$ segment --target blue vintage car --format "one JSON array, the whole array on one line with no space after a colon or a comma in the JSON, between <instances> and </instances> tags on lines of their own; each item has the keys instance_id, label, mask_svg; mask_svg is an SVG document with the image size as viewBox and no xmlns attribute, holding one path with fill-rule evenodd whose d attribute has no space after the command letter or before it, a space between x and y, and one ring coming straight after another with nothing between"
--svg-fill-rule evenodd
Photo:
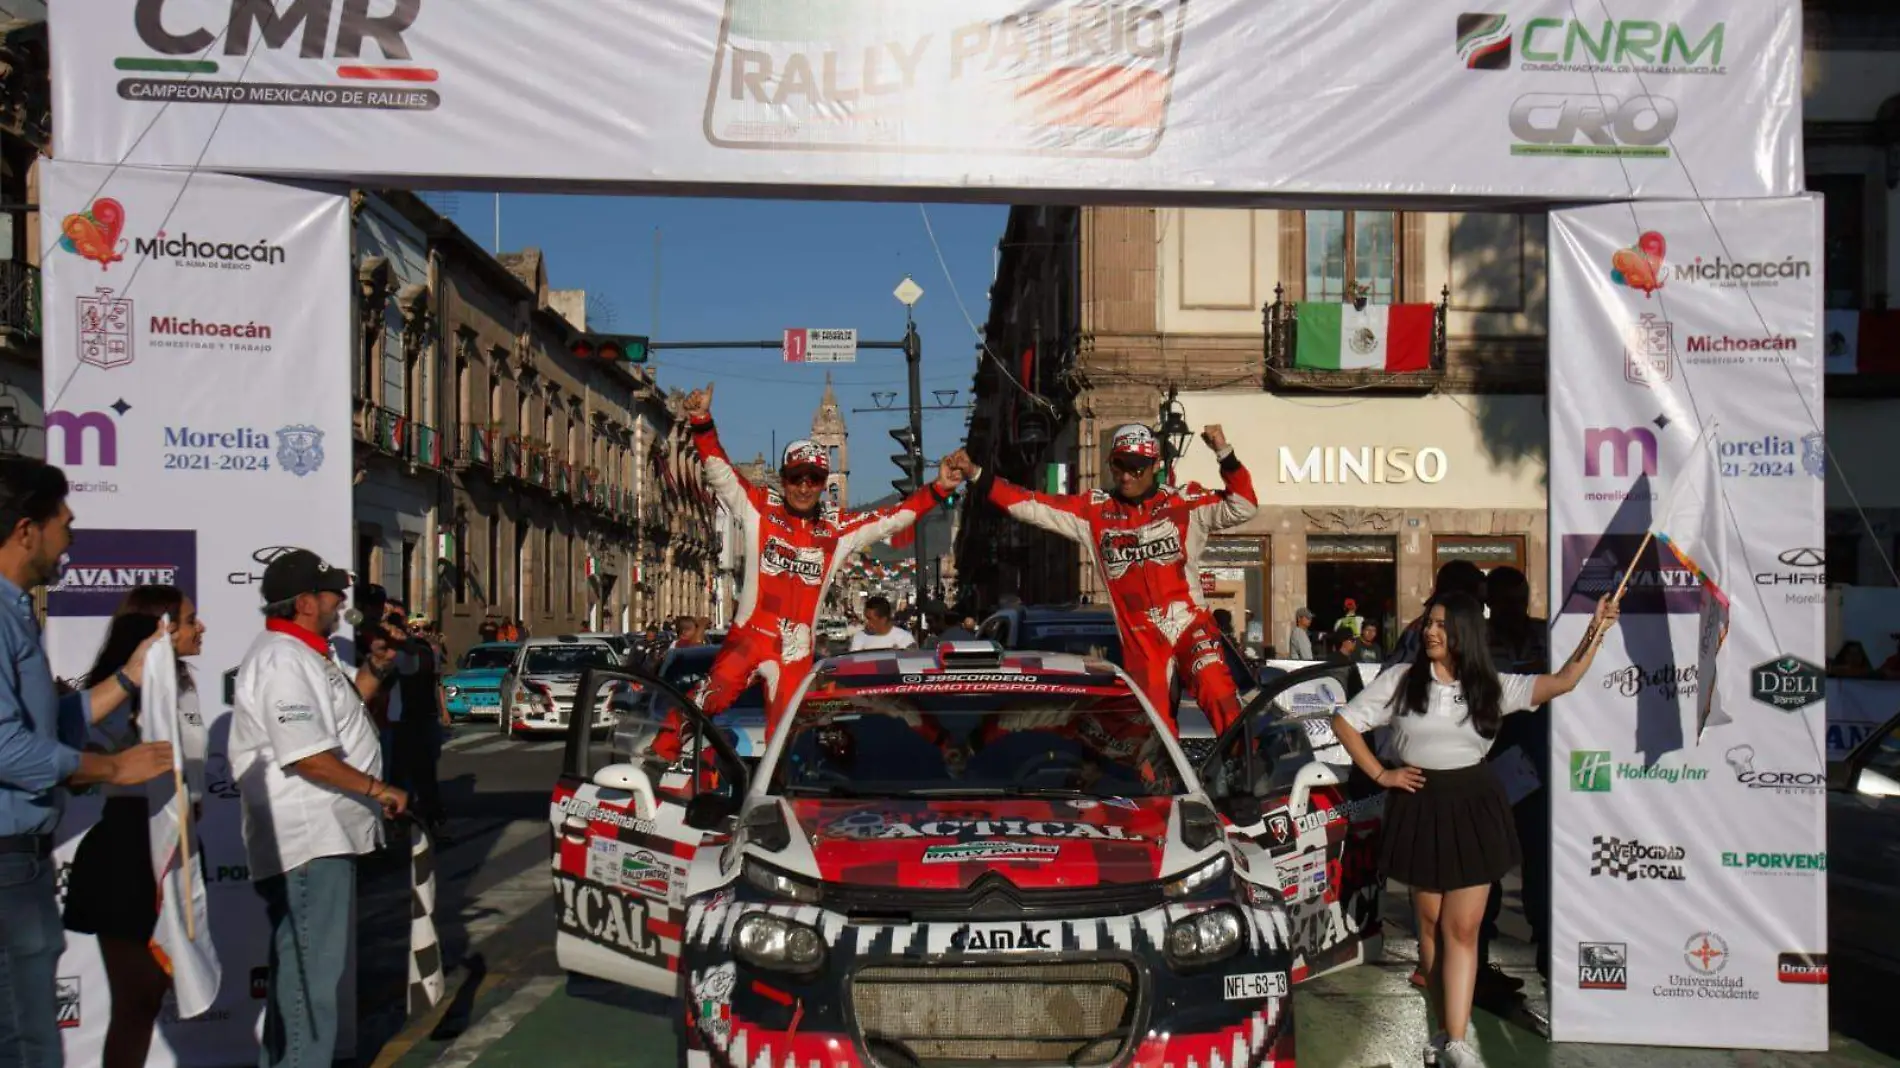
<instances>
[{"instance_id":1,"label":"blue vintage car","mask_svg":"<svg viewBox=\"0 0 1900 1068\"><path fill-rule=\"evenodd\" d=\"M500 712L499 683L514 659L518 646L514 643L480 643L466 651L458 662L456 670L443 680L446 705L452 719L457 722L473 719L498 719Z\"/></svg>"}]
</instances>

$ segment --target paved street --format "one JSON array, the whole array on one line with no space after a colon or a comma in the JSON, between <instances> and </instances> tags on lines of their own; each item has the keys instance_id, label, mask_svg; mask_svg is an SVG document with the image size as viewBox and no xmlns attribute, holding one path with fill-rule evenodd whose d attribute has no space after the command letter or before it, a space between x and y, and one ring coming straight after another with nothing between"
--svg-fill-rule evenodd
<instances>
[{"instance_id":1,"label":"paved street","mask_svg":"<svg viewBox=\"0 0 1900 1068\"><path fill-rule=\"evenodd\" d=\"M561 761L556 740L505 742L489 726L462 727L445 754L442 771L454 839L440 853L438 919L450 976L446 1002L427 1018L403 1019L406 885L402 864L386 862L364 869L360 927L362 1064L383 1068L419 1068L424 1065L555 1068L606 1063L669 1066L675 1063L670 1007L657 998L562 973L554 962L545 818L548 791ZM1497 952L1508 971L1528 980L1524 997L1482 1007L1474 1038L1493 1066L1723 1066L1900 1065L1900 1029L1892 1025L1892 994L1900 973L1900 896L1889 882L1900 856L1900 814L1841 797L1831 809L1831 851L1836 857L1831 905L1833 1050L1822 1056L1550 1045L1544 1038L1548 1009L1512 899ZM1414 1065L1423 1028L1423 1000L1407 983L1416 945L1401 930L1388 940L1388 961L1303 986L1297 1001L1300 1064L1324 1066ZM1409 914L1401 893L1388 897L1387 916Z\"/></svg>"}]
</instances>

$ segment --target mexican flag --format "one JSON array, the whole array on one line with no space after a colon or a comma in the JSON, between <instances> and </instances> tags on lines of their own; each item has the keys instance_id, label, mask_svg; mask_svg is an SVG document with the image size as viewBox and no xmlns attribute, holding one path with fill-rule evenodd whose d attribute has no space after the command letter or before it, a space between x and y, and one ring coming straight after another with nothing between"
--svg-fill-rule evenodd
<instances>
[{"instance_id":1,"label":"mexican flag","mask_svg":"<svg viewBox=\"0 0 1900 1068\"><path fill-rule=\"evenodd\" d=\"M1429 369L1434 310L1430 304L1366 305L1362 310L1351 304L1301 303L1297 310L1297 342L1293 366L1304 370L1383 370L1389 372L1415 372Z\"/></svg>"}]
</instances>

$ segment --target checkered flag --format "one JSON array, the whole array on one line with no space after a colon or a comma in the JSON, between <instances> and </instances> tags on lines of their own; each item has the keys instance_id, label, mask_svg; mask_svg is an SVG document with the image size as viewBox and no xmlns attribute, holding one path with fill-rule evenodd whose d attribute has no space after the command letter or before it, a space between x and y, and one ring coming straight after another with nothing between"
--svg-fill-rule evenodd
<instances>
[{"instance_id":1,"label":"checkered flag","mask_svg":"<svg viewBox=\"0 0 1900 1068\"><path fill-rule=\"evenodd\" d=\"M445 990L443 962L434 919L436 896L434 847L432 840L422 822L411 819L411 919L408 976L409 989L408 1010L411 1014L423 1013L440 1002Z\"/></svg>"},{"instance_id":2,"label":"checkered flag","mask_svg":"<svg viewBox=\"0 0 1900 1068\"><path fill-rule=\"evenodd\" d=\"M1621 876L1627 881L1634 880L1636 875L1628 854L1621 849L1622 843L1620 839L1593 835L1593 845L1591 875Z\"/></svg>"}]
</instances>

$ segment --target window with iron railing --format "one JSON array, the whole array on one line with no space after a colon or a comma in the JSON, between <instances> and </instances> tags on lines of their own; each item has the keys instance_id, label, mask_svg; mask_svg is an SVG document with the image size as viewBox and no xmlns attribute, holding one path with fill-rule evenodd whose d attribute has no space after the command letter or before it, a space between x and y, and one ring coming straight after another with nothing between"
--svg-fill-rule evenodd
<instances>
[{"instance_id":1,"label":"window with iron railing","mask_svg":"<svg viewBox=\"0 0 1900 1068\"><path fill-rule=\"evenodd\" d=\"M40 273L37 267L13 261L0 262L0 330L11 336L29 339L38 338L41 332Z\"/></svg>"}]
</instances>

